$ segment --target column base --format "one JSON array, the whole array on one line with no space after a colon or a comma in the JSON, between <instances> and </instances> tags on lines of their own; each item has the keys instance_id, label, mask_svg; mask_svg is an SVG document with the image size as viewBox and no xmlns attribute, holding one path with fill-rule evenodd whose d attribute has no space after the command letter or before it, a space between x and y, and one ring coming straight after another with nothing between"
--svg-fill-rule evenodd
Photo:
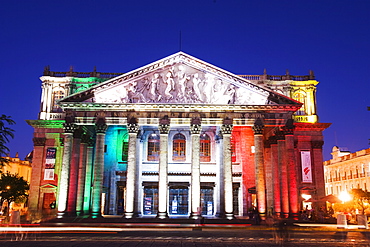
<instances>
[{"instance_id":1,"label":"column base","mask_svg":"<svg viewBox=\"0 0 370 247\"><path fill-rule=\"evenodd\" d=\"M158 212L157 217L156 218L160 219L164 219L168 218L168 216L167 212Z\"/></svg>"},{"instance_id":2,"label":"column base","mask_svg":"<svg viewBox=\"0 0 370 247\"><path fill-rule=\"evenodd\" d=\"M132 212L125 212L124 215L125 218L128 219L134 218L134 213Z\"/></svg>"},{"instance_id":3,"label":"column base","mask_svg":"<svg viewBox=\"0 0 370 247\"><path fill-rule=\"evenodd\" d=\"M93 218L100 218L103 216L99 213L101 212L92 212L90 217Z\"/></svg>"},{"instance_id":4,"label":"column base","mask_svg":"<svg viewBox=\"0 0 370 247\"><path fill-rule=\"evenodd\" d=\"M190 217L188 218L193 219L200 219L203 217L198 213L191 213Z\"/></svg>"},{"instance_id":5,"label":"column base","mask_svg":"<svg viewBox=\"0 0 370 247\"><path fill-rule=\"evenodd\" d=\"M57 214L57 218L62 219L60 218L65 218L66 216L66 212L58 212Z\"/></svg>"},{"instance_id":6,"label":"column base","mask_svg":"<svg viewBox=\"0 0 370 247\"><path fill-rule=\"evenodd\" d=\"M225 213L225 218L229 220L231 220L235 218L234 214L232 213Z\"/></svg>"}]
</instances>

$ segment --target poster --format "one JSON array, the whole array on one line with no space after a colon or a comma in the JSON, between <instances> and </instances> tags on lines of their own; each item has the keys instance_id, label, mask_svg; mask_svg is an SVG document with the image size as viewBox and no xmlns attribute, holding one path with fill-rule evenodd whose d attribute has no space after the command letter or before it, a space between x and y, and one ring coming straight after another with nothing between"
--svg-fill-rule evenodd
<instances>
[{"instance_id":1,"label":"poster","mask_svg":"<svg viewBox=\"0 0 370 247\"><path fill-rule=\"evenodd\" d=\"M54 175L56 156L56 148L48 148L46 152L46 156L44 174L44 180L54 180Z\"/></svg>"},{"instance_id":2,"label":"poster","mask_svg":"<svg viewBox=\"0 0 370 247\"><path fill-rule=\"evenodd\" d=\"M305 183L312 183L312 173L311 162L311 158L310 151L301 151L301 155L302 173L302 182Z\"/></svg>"}]
</instances>

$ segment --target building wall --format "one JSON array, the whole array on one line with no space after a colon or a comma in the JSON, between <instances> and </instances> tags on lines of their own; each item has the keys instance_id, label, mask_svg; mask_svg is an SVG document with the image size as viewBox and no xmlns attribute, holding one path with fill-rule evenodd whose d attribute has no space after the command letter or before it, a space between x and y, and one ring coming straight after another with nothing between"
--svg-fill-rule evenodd
<instances>
[{"instance_id":1,"label":"building wall","mask_svg":"<svg viewBox=\"0 0 370 247\"><path fill-rule=\"evenodd\" d=\"M348 192L352 189L361 189L365 191L368 191L370 187L370 148L359 151L352 153L345 149L344 150L335 146L332 150L332 159L324 162L324 166L325 186L326 194L333 194L339 196L342 191L346 191Z\"/></svg>"}]
</instances>

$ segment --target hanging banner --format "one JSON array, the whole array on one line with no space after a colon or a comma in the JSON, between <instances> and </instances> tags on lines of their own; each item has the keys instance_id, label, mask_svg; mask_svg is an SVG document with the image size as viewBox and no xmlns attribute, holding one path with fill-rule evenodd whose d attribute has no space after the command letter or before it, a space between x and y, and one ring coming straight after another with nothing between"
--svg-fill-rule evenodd
<instances>
[{"instance_id":1,"label":"hanging banner","mask_svg":"<svg viewBox=\"0 0 370 247\"><path fill-rule=\"evenodd\" d=\"M44 173L44 180L54 180L54 173L56 157L56 148L48 148L46 154L45 166Z\"/></svg>"},{"instance_id":2,"label":"hanging banner","mask_svg":"<svg viewBox=\"0 0 370 247\"><path fill-rule=\"evenodd\" d=\"M310 151L301 151L301 155L302 173L302 182L305 183L312 183L312 175L311 162L311 158Z\"/></svg>"}]
</instances>

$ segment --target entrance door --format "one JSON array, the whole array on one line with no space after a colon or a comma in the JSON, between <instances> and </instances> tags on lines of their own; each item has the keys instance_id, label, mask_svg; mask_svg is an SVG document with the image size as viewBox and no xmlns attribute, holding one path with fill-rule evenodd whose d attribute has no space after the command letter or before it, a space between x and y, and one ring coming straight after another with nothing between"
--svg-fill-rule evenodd
<instances>
[{"instance_id":1,"label":"entrance door","mask_svg":"<svg viewBox=\"0 0 370 247\"><path fill-rule=\"evenodd\" d=\"M156 215L158 211L158 186L146 186L144 187L143 204L143 214L146 215Z\"/></svg>"},{"instance_id":2,"label":"entrance door","mask_svg":"<svg viewBox=\"0 0 370 247\"><path fill-rule=\"evenodd\" d=\"M53 204L55 201L56 200L55 195L54 193L44 193L43 202L43 209L50 209L55 208L55 204Z\"/></svg>"},{"instance_id":3,"label":"entrance door","mask_svg":"<svg viewBox=\"0 0 370 247\"><path fill-rule=\"evenodd\" d=\"M204 216L212 216L214 212L213 195L213 187L205 187L201 188L201 206L202 212L200 213Z\"/></svg>"},{"instance_id":4,"label":"entrance door","mask_svg":"<svg viewBox=\"0 0 370 247\"><path fill-rule=\"evenodd\" d=\"M182 186L171 186L169 190L169 211L168 211L170 215L188 215L188 194L189 190L188 187Z\"/></svg>"}]
</instances>

